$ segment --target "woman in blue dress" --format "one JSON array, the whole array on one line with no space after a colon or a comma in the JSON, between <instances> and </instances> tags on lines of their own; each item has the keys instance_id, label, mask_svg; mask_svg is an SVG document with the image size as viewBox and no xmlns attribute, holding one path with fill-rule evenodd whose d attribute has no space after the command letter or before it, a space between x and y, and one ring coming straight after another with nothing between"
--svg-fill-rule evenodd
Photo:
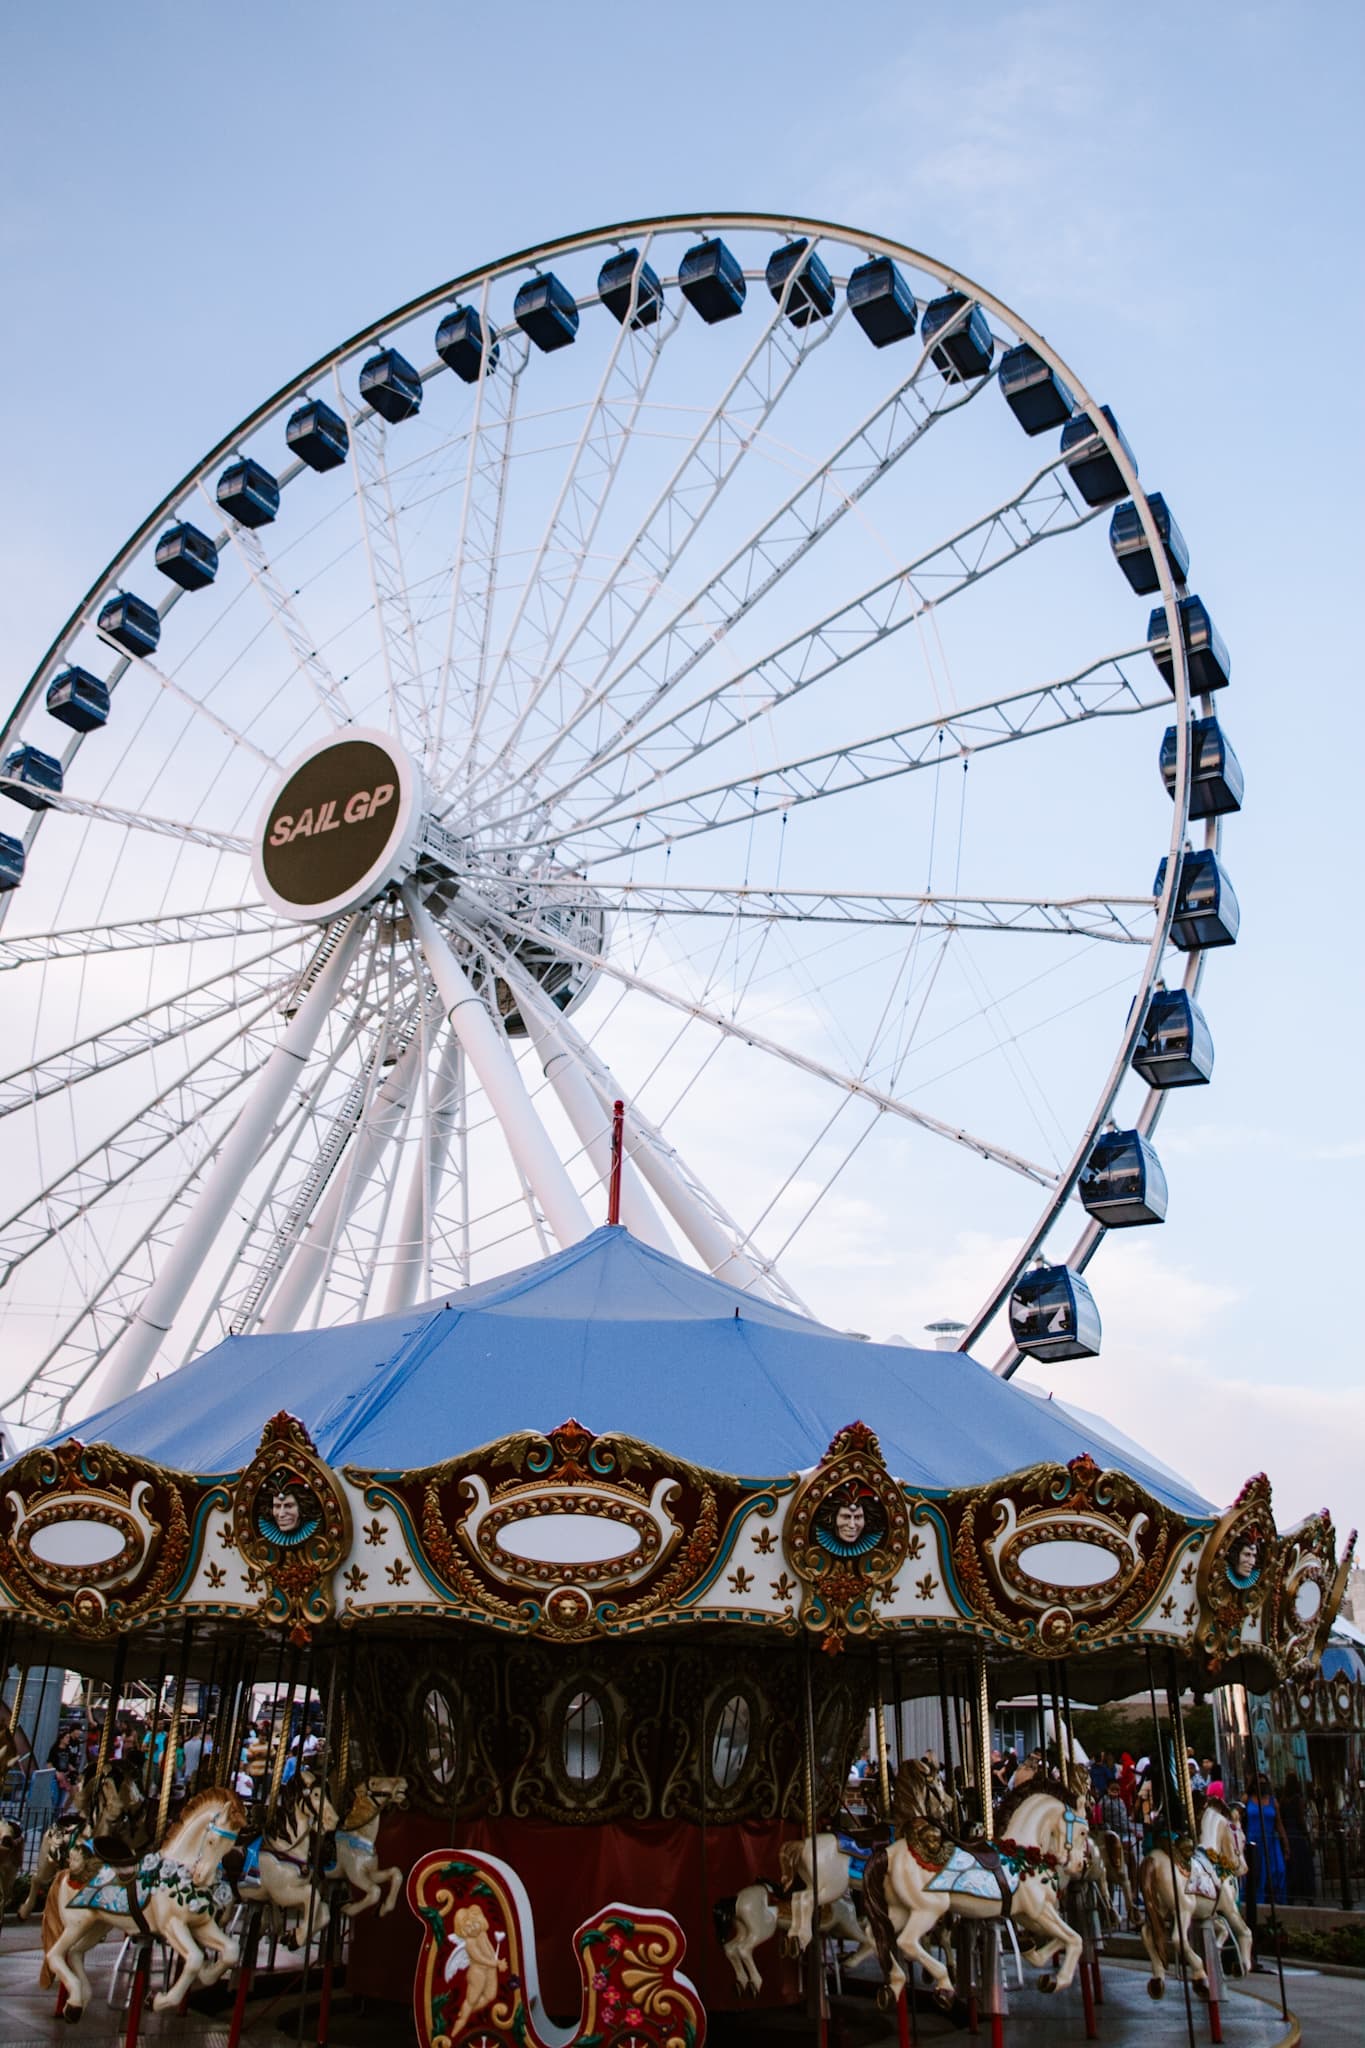
<instances>
[{"instance_id":1,"label":"woman in blue dress","mask_svg":"<svg viewBox=\"0 0 1365 2048\"><path fill-rule=\"evenodd\" d=\"M1286 1902L1286 1863L1288 1846L1283 1822L1268 1779L1262 1774L1257 1774L1246 1802L1245 1822L1248 1845L1256 1849L1257 1899L1262 1904Z\"/></svg>"}]
</instances>

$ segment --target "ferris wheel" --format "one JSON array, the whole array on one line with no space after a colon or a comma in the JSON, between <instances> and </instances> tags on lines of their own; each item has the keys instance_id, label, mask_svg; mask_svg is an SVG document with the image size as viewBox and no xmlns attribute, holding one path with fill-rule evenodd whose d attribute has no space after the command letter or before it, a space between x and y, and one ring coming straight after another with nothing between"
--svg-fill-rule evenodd
<instances>
[{"instance_id":1,"label":"ferris wheel","mask_svg":"<svg viewBox=\"0 0 1365 2048\"><path fill-rule=\"evenodd\" d=\"M975 1232L982 1278L957 1339L1015 1363L1094 1355L1100 1319L1083 1274L1107 1229L1160 1221L1168 1195L1151 1137L1170 1088L1208 1081L1213 1045L1196 997L1207 951L1236 939L1238 907L1219 852L1220 817L1240 807L1242 774L1211 707L1230 664L1165 499L1145 493L1120 426L1036 331L978 284L892 240L814 221L734 214L642 220L549 243L445 283L346 341L263 403L166 495L77 604L7 718L0 775L0 960L10 1020L0 1247L12 1426L48 1432L231 1333L292 1330L398 1311L580 1240L604 1220L614 1104L625 1103L621 1219L638 1237L769 1299L846 1320L871 1219L931 1264Z\"/></svg>"}]
</instances>

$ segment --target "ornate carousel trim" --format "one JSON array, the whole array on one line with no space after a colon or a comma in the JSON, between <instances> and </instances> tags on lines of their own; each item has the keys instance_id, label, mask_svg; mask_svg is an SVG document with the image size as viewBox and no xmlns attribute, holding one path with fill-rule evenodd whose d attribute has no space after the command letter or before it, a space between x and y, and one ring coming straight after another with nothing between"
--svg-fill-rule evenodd
<instances>
[{"instance_id":1,"label":"ornate carousel trim","mask_svg":"<svg viewBox=\"0 0 1365 2048\"><path fill-rule=\"evenodd\" d=\"M1265 1684L1293 1678L1314 1664L1343 1593L1354 1536L1340 1558L1326 1511L1281 1534L1274 1529L1269 1481L1257 1474L1222 1517L1185 1517L1158 1501L1137 1478L1083 1455L1066 1464L1038 1464L965 1489L917 1488L894 1478L867 1423L849 1423L808 1471L753 1478L700 1467L622 1432L596 1433L572 1418L546 1432L523 1431L434 1465L400 1472L330 1467L298 1420L282 1411L267 1423L254 1457L241 1472L197 1477L77 1439L23 1454L0 1484L0 1596L18 1625L94 1643L176 1617L237 1618L306 1644L320 1629L419 1619L567 1646L701 1625L757 1631L757 1639L810 1637L832 1655L860 1644L955 1638L1034 1662L1160 1647L1176 1652L1213 1682L1232 1668Z\"/></svg>"}]
</instances>

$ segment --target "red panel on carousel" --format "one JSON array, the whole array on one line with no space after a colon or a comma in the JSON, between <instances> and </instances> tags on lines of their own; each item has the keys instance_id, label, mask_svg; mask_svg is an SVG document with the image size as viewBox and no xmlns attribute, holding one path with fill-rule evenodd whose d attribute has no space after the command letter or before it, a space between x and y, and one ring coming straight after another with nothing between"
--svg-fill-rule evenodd
<instances>
[{"instance_id":1,"label":"red panel on carousel","mask_svg":"<svg viewBox=\"0 0 1365 2048\"><path fill-rule=\"evenodd\" d=\"M581 1985L573 1944L588 1903L631 1897L664 1900L683 1930L689 1969L707 2011L737 2008L742 2003L715 1927L713 1905L763 1875L777 1876L782 1843L800 1832L788 1823L729 1824L706 1829L704 1860L700 1828L682 1821L574 1825L510 1819L461 1821L454 1830L461 1853L496 1857L513 1868L530 1899L543 2003L552 2014L566 2016L579 2010ZM359 1996L408 2003L414 1981L423 1929L417 1920L402 1911L389 1918L368 1914L355 1919L347 1976L348 1989ZM379 1843L381 1860L409 1871L432 1850L450 1856L451 1822L409 1811L385 1815ZM791 2005L799 1995L799 1972L773 1942L762 1951L763 1991L743 1998L746 2008Z\"/></svg>"},{"instance_id":2,"label":"red panel on carousel","mask_svg":"<svg viewBox=\"0 0 1365 2048\"><path fill-rule=\"evenodd\" d=\"M501 1859L461 1849L429 1851L409 1874L407 1900L424 1925L413 1991L419 2048L569 2048L585 2042L617 2048L704 2048L707 2021L695 1988L680 1969L685 1945L679 1923L663 1911L612 1903L579 1925L573 1939L580 1997L578 2025L560 2028L547 2020L539 1990L535 1936L529 1899L516 1873Z\"/></svg>"}]
</instances>

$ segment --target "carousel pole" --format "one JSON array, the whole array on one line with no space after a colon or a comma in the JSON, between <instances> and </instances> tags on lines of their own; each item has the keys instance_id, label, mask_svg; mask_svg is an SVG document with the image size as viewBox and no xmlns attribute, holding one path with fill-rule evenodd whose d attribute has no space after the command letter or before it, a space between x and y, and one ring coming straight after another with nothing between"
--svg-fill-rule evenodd
<instances>
[{"instance_id":1,"label":"carousel pole","mask_svg":"<svg viewBox=\"0 0 1365 2048\"><path fill-rule=\"evenodd\" d=\"M882 1821L887 1830L888 1840L893 1839L891 1779L888 1750L884 1669L879 1653L875 1665L875 1727L879 1797ZM906 2048L910 2039L907 1990L903 1988L897 2000L896 2013L899 2048ZM897 1715L898 1765L900 1720L898 1710Z\"/></svg>"},{"instance_id":2,"label":"carousel pole","mask_svg":"<svg viewBox=\"0 0 1365 2048\"><path fill-rule=\"evenodd\" d=\"M297 2033L298 2045L303 2042L310 1968L309 1961L316 1905L324 1879L323 1862L324 1831L319 1808L319 1821L312 1844L308 1911L302 1953L303 1962ZM330 1658L322 1751L324 1789L330 1771L336 1732L337 1676L338 1656L334 1645ZM331 1926L334 1916L329 1914L322 1965L322 1978L316 2040L325 2044L330 2015L332 1966ZM303 1769L303 1748L308 1715L315 1646L310 1642L305 1691L304 1719L301 1724L299 1770ZM338 1818L344 1820L344 1810Z\"/></svg>"},{"instance_id":3,"label":"carousel pole","mask_svg":"<svg viewBox=\"0 0 1365 2048\"><path fill-rule=\"evenodd\" d=\"M944 1653L940 1648L936 1653L936 1662L939 1696L940 1722L945 1788L951 1801L954 1814L958 1814L958 1804L954 1774L955 1770Z\"/></svg>"},{"instance_id":4,"label":"carousel pole","mask_svg":"<svg viewBox=\"0 0 1365 2048\"><path fill-rule=\"evenodd\" d=\"M109 1698L97 1753L93 1793L97 1796L109 1764L115 1723L119 1711L128 1647L128 1637L121 1633L116 1641L111 1677Z\"/></svg>"},{"instance_id":5,"label":"carousel pole","mask_svg":"<svg viewBox=\"0 0 1365 2048\"><path fill-rule=\"evenodd\" d=\"M1174 1947L1178 1971L1183 1991L1187 2026L1188 2048L1195 2048L1195 2034L1190 1986L1179 1922L1179 1909L1183 1886L1175 1854L1174 1834L1169 1815L1165 1831L1170 1868L1175 1929ZM1150 1704L1153 1717L1154 1738L1159 1756L1163 1739L1159 1719L1151 1648L1147 1647L1146 1658ZM1163 1797L1163 1814L1167 1803Z\"/></svg>"},{"instance_id":6,"label":"carousel pole","mask_svg":"<svg viewBox=\"0 0 1365 2048\"><path fill-rule=\"evenodd\" d=\"M897 2007L898 2048L910 2048L910 2044L917 2044L919 2039L914 1997L913 1968L911 1964ZM891 1653L892 1690L894 1698L895 1760L897 1777L904 1759L904 1731L902 1673L898 1646L893 1642ZM889 1837L894 1837L894 1827L888 1814Z\"/></svg>"},{"instance_id":7,"label":"carousel pole","mask_svg":"<svg viewBox=\"0 0 1365 2048\"><path fill-rule=\"evenodd\" d=\"M253 1725L251 1709L259 1658L252 1655L248 1643L242 1642L238 1656L235 1689L228 1708L227 1738L229 1785L235 1790L238 1754L242 1751L245 1728ZM245 2021L246 2008L259 1950L261 1908L256 1902L247 1905L240 1952L237 1983L225 2048L239 2048ZM283 1666L284 1646L282 1637L276 1671L275 1698Z\"/></svg>"},{"instance_id":8,"label":"carousel pole","mask_svg":"<svg viewBox=\"0 0 1365 2048\"><path fill-rule=\"evenodd\" d=\"M202 1788L206 1758L214 1753L209 1724L209 1702L218 1698L221 1643L216 1635L212 1640L208 1676L200 1685L198 1723L200 1730L200 1747L198 1763L186 1787L187 1796L194 1796Z\"/></svg>"},{"instance_id":9,"label":"carousel pole","mask_svg":"<svg viewBox=\"0 0 1365 2048\"><path fill-rule=\"evenodd\" d=\"M174 1783L176 1758L182 1722L184 1692L187 1679L193 1623L187 1619L184 1626L180 1657L175 1678L175 1695L168 1724L162 1769L153 1846L160 1849L166 1832Z\"/></svg>"},{"instance_id":10,"label":"carousel pole","mask_svg":"<svg viewBox=\"0 0 1365 2048\"><path fill-rule=\"evenodd\" d=\"M1073 1923L1082 1940L1082 1952L1078 1968L1081 1984L1084 2022L1086 2039L1096 2039L1098 2034L1094 2008L1103 2001L1099 1978L1097 1939L1094 1931L1087 1932L1087 1915L1093 1931L1096 1921L1094 1910L1079 1904ZM1068 1664L1064 1658L1060 1665L1060 1699L1065 1736L1063 1781L1068 1803L1080 1796L1083 1810L1088 1802L1073 1790L1078 1779Z\"/></svg>"},{"instance_id":11,"label":"carousel pole","mask_svg":"<svg viewBox=\"0 0 1365 2048\"><path fill-rule=\"evenodd\" d=\"M820 1926L816 1797L816 1743L811 1672L811 1645L808 1631L804 1639L803 1672L803 1695L804 1717L803 1739L805 1830L810 1852L811 1873L810 1894L811 1923L809 1949L812 1960L813 1978L809 1980L817 2048L828 2048L828 2015L824 1972L823 1937Z\"/></svg>"},{"instance_id":12,"label":"carousel pole","mask_svg":"<svg viewBox=\"0 0 1365 2048\"><path fill-rule=\"evenodd\" d=\"M990 1769L991 1734L988 1668L984 1646L978 1644L975 1649L976 1703L981 1774L982 1826L984 1839L988 1844L994 1841L994 1818L991 1794L992 1784ZM981 1977L991 2024L992 2048L1003 2048L1003 1982L1000 1953L1000 1923L991 1919L982 1923Z\"/></svg>"},{"instance_id":13,"label":"carousel pole","mask_svg":"<svg viewBox=\"0 0 1365 2048\"><path fill-rule=\"evenodd\" d=\"M706 1698L703 1690L701 1709L701 1731L698 1766L700 1831L699 1842L699 1858L701 1897L700 1925L706 1930L700 1954L701 1995L703 2005L709 2007L710 1989L711 1914L708 1839L710 1757L707 1743Z\"/></svg>"}]
</instances>

